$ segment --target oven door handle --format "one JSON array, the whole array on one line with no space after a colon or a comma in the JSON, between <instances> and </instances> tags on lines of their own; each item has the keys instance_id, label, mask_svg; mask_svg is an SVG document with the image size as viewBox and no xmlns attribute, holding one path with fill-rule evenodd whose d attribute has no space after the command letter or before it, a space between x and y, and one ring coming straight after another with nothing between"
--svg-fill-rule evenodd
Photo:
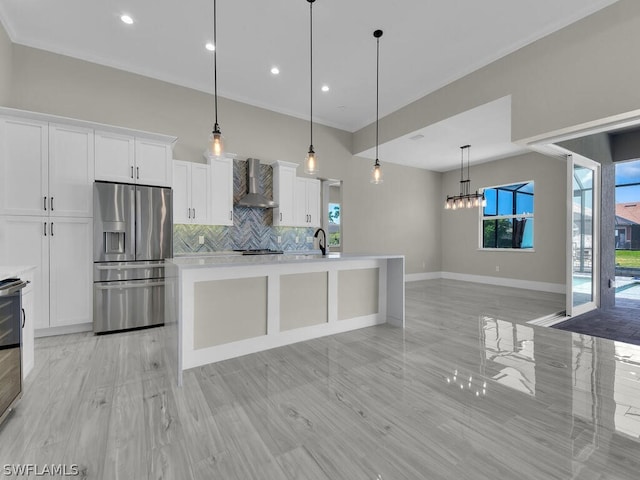
<instances>
[{"instance_id":1,"label":"oven door handle","mask_svg":"<svg viewBox=\"0 0 640 480\"><path fill-rule=\"evenodd\" d=\"M157 282L123 283L111 284L107 283L103 285L98 283L94 284L96 289L101 290L127 289L138 288L156 287L161 286L165 286L165 281L159 281Z\"/></svg>"},{"instance_id":2,"label":"oven door handle","mask_svg":"<svg viewBox=\"0 0 640 480\"><path fill-rule=\"evenodd\" d=\"M28 281L22 281L22 282L10 286L4 289L0 288L0 297L12 295L17 292L26 287L30 282Z\"/></svg>"}]
</instances>

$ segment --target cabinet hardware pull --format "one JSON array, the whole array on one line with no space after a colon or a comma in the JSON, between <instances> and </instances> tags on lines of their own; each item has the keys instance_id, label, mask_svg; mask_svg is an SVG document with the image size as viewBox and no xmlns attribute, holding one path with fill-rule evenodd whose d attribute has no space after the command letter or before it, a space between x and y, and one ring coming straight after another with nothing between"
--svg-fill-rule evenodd
<instances>
[{"instance_id":1,"label":"cabinet hardware pull","mask_svg":"<svg viewBox=\"0 0 640 480\"><path fill-rule=\"evenodd\" d=\"M44 211L47 211L47 196L42 197L44 198L44 204L43 202Z\"/></svg>"},{"instance_id":2,"label":"cabinet hardware pull","mask_svg":"<svg viewBox=\"0 0 640 480\"><path fill-rule=\"evenodd\" d=\"M232 220L233 220L233 211L230 211L229 219Z\"/></svg>"},{"instance_id":3,"label":"cabinet hardware pull","mask_svg":"<svg viewBox=\"0 0 640 480\"><path fill-rule=\"evenodd\" d=\"M131 172L130 176L133 180L134 176L134 168L133 166L129 167L131 168Z\"/></svg>"},{"instance_id":4,"label":"cabinet hardware pull","mask_svg":"<svg viewBox=\"0 0 640 480\"><path fill-rule=\"evenodd\" d=\"M282 221L282 213L280 213L279 216L280 221Z\"/></svg>"},{"instance_id":5,"label":"cabinet hardware pull","mask_svg":"<svg viewBox=\"0 0 640 480\"><path fill-rule=\"evenodd\" d=\"M54 231L53 227L54 223L52 222L51 221L50 232L51 236L54 236Z\"/></svg>"},{"instance_id":6,"label":"cabinet hardware pull","mask_svg":"<svg viewBox=\"0 0 640 480\"><path fill-rule=\"evenodd\" d=\"M47 222L44 222L43 229L44 227L44 236L47 236Z\"/></svg>"},{"instance_id":7,"label":"cabinet hardware pull","mask_svg":"<svg viewBox=\"0 0 640 480\"><path fill-rule=\"evenodd\" d=\"M20 309L22 310L23 319L22 324L22 328L24 328L26 323L26 313L24 308Z\"/></svg>"},{"instance_id":8,"label":"cabinet hardware pull","mask_svg":"<svg viewBox=\"0 0 640 480\"><path fill-rule=\"evenodd\" d=\"M188 218L191 218L191 208L188 208Z\"/></svg>"},{"instance_id":9,"label":"cabinet hardware pull","mask_svg":"<svg viewBox=\"0 0 640 480\"><path fill-rule=\"evenodd\" d=\"M193 208L193 217L195 220L196 216L196 210L197 209Z\"/></svg>"},{"instance_id":10,"label":"cabinet hardware pull","mask_svg":"<svg viewBox=\"0 0 640 480\"><path fill-rule=\"evenodd\" d=\"M136 178L138 179L140 178L139 173L139 167L136 167Z\"/></svg>"},{"instance_id":11,"label":"cabinet hardware pull","mask_svg":"<svg viewBox=\"0 0 640 480\"><path fill-rule=\"evenodd\" d=\"M54 196L50 197L50 210L53 211L54 211L54 197L52 197Z\"/></svg>"}]
</instances>

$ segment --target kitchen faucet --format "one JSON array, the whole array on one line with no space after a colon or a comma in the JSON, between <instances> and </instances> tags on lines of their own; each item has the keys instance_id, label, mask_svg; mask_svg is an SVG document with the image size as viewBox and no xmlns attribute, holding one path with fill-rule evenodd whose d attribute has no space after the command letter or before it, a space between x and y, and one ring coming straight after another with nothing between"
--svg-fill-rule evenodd
<instances>
[{"instance_id":1,"label":"kitchen faucet","mask_svg":"<svg viewBox=\"0 0 640 480\"><path fill-rule=\"evenodd\" d=\"M314 238L318 238L318 245L321 252L323 256L326 255L326 233L322 228L318 228L314 234ZM320 239L318 234L322 233L322 242Z\"/></svg>"}]
</instances>

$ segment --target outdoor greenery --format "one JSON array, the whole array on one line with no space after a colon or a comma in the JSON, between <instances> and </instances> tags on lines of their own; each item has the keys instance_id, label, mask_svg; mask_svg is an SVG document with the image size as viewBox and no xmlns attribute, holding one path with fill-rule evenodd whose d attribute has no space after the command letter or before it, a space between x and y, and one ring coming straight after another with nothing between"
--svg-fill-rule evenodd
<instances>
[{"instance_id":1,"label":"outdoor greenery","mask_svg":"<svg viewBox=\"0 0 640 480\"><path fill-rule=\"evenodd\" d=\"M616 266L631 268L640 268L640 250L616 250Z\"/></svg>"}]
</instances>

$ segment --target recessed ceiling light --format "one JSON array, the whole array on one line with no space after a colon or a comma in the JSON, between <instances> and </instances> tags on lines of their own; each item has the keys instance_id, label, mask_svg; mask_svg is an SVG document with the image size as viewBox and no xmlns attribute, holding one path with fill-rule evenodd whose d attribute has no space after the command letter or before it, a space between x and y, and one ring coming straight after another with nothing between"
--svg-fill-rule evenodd
<instances>
[{"instance_id":1,"label":"recessed ceiling light","mask_svg":"<svg viewBox=\"0 0 640 480\"><path fill-rule=\"evenodd\" d=\"M132 17L126 14L122 14L120 18L123 23L130 25L134 23L134 21Z\"/></svg>"},{"instance_id":2,"label":"recessed ceiling light","mask_svg":"<svg viewBox=\"0 0 640 480\"><path fill-rule=\"evenodd\" d=\"M423 134L417 134L408 138L411 140L416 141L421 139L425 137L424 136Z\"/></svg>"},{"instance_id":3,"label":"recessed ceiling light","mask_svg":"<svg viewBox=\"0 0 640 480\"><path fill-rule=\"evenodd\" d=\"M326 85L322 85L321 89L323 92L327 92L331 89L330 88L329 86L325 84Z\"/></svg>"},{"instance_id":4,"label":"recessed ceiling light","mask_svg":"<svg viewBox=\"0 0 640 480\"><path fill-rule=\"evenodd\" d=\"M275 66L271 68L270 72L274 75L278 75L280 72L279 68Z\"/></svg>"},{"instance_id":5,"label":"recessed ceiling light","mask_svg":"<svg viewBox=\"0 0 640 480\"><path fill-rule=\"evenodd\" d=\"M211 42L207 42L209 43L206 43L205 48L209 51L213 51L215 50L215 46Z\"/></svg>"}]
</instances>

